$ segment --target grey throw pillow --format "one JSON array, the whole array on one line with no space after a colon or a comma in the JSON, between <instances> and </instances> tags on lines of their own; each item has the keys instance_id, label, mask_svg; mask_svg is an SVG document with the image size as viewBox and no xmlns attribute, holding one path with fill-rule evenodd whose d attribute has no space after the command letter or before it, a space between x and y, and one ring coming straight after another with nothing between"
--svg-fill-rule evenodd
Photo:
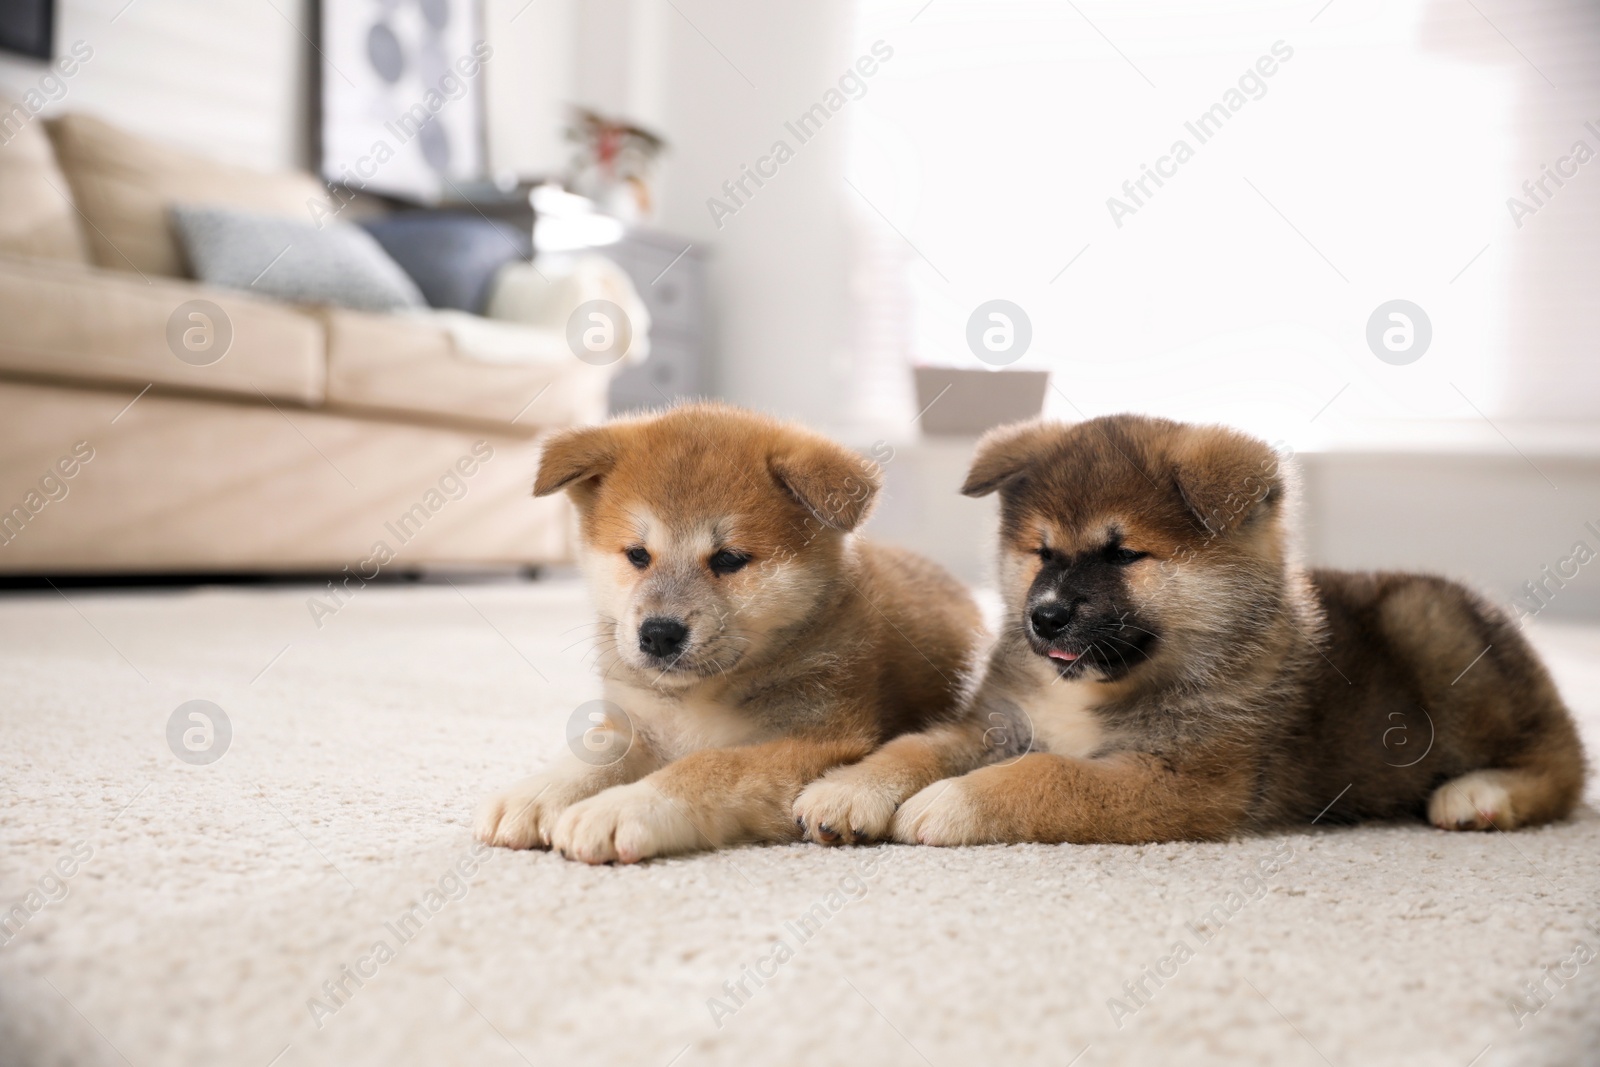
<instances>
[{"instance_id":1,"label":"grey throw pillow","mask_svg":"<svg viewBox=\"0 0 1600 1067\"><path fill-rule=\"evenodd\" d=\"M178 205L171 209L172 222L196 277L208 283L257 293L296 303L329 304L365 311L386 311L427 306L415 283L367 232L354 225L334 223L320 229L308 222L206 206Z\"/></svg>"}]
</instances>

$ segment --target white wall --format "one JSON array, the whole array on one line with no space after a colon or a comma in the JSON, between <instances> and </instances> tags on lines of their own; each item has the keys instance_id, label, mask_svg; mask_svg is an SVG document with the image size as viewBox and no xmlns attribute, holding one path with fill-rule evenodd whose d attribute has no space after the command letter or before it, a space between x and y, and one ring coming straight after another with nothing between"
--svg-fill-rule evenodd
<instances>
[{"instance_id":1,"label":"white wall","mask_svg":"<svg viewBox=\"0 0 1600 1067\"><path fill-rule=\"evenodd\" d=\"M220 159L263 168L305 167L310 164L310 51L303 36L311 30L308 0L134 0L59 0L55 51L64 55L76 41L84 41L94 52L78 73L65 81L66 95L51 102L46 112L89 111L126 128ZM17 98L38 87L49 66L13 56L0 56L0 93Z\"/></svg>"},{"instance_id":2,"label":"white wall","mask_svg":"<svg viewBox=\"0 0 1600 1067\"><path fill-rule=\"evenodd\" d=\"M493 173L538 177L560 169L571 152L562 135L581 59L574 46L580 7L578 0L485 0L483 13L484 37L495 51L485 69L486 114L485 119L489 165Z\"/></svg>"},{"instance_id":3,"label":"white wall","mask_svg":"<svg viewBox=\"0 0 1600 1067\"><path fill-rule=\"evenodd\" d=\"M781 137L795 144L782 125L817 102L850 62L852 4L839 0L751 4L730 0L679 0L662 23L660 124L672 147L663 176L661 224L704 243L711 251L712 302L718 334L714 383L722 394L740 403L802 418L824 428L844 425L851 379L848 269L852 256L844 167L848 114L835 118L719 229L706 202Z\"/></svg>"}]
</instances>

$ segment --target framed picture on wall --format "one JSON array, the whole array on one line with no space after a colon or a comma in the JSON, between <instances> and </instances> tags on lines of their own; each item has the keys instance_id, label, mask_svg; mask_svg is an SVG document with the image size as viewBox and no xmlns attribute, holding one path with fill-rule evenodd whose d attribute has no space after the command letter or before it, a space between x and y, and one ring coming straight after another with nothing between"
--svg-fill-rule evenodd
<instances>
[{"instance_id":1,"label":"framed picture on wall","mask_svg":"<svg viewBox=\"0 0 1600 1067\"><path fill-rule=\"evenodd\" d=\"M46 60L53 59L53 32L55 8L55 0L3 0L0 4L0 50L12 52Z\"/></svg>"},{"instance_id":2,"label":"framed picture on wall","mask_svg":"<svg viewBox=\"0 0 1600 1067\"><path fill-rule=\"evenodd\" d=\"M452 184L483 178L484 170L482 85L491 51L482 33L481 0L321 0L321 172L325 180L386 196L431 203L449 195Z\"/></svg>"}]
</instances>

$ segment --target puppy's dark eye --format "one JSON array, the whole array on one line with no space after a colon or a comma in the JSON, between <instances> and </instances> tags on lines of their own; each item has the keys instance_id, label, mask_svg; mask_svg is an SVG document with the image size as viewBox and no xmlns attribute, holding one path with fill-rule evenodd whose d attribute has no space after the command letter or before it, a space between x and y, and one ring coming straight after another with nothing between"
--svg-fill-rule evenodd
<instances>
[{"instance_id":1,"label":"puppy's dark eye","mask_svg":"<svg viewBox=\"0 0 1600 1067\"><path fill-rule=\"evenodd\" d=\"M1048 563L1052 562L1056 559L1056 555L1050 548L1042 546L1036 550L1036 553L1043 562Z\"/></svg>"},{"instance_id":2,"label":"puppy's dark eye","mask_svg":"<svg viewBox=\"0 0 1600 1067\"><path fill-rule=\"evenodd\" d=\"M637 546L625 550L624 554L630 563L638 569L643 570L650 564L652 558L648 550L642 547Z\"/></svg>"},{"instance_id":3,"label":"puppy's dark eye","mask_svg":"<svg viewBox=\"0 0 1600 1067\"><path fill-rule=\"evenodd\" d=\"M1135 550L1126 547L1118 546L1108 549L1108 557L1111 562L1120 565L1128 565L1148 557L1149 553Z\"/></svg>"},{"instance_id":4,"label":"puppy's dark eye","mask_svg":"<svg viewBox=\"0 0 1600 1067\"><path fill-rule=\"evenodd\" d=\"M714 574L723 575L734 573L745 567L751 557L733 550L723 549L713 554L708 561L708 565Z\"/></svg>"}]
</instances>

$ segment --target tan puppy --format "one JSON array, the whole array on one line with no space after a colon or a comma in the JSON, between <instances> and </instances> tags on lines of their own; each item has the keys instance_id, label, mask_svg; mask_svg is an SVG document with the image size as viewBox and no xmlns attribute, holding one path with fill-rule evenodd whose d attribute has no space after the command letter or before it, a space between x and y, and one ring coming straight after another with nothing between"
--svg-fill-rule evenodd
<instances>
[{"instance_id":1,"label":"tan puppy","mask_svg":"<svg viewBox=\"0 0 1600 1067\"><path fill-rule=\"evenodd\" d=\"M806 819L911 843L1134 842L1217 838L1272 825L1425 816L1443 829L1509 829L1564 817L1581 795L1585 761L1573 723L1548 674L1519 632L1503 615L1457 584L1434 577L1300 570L1288 558L1285 510L1290 481L1268 445L1231 430L1118 415L1073 425L1027 424L991 432L980 444L963 492L1001 495L1001 576L1008 619L974 703L965 714L920 735L898 738L861 763L832 772L803 793L796 808Z\"/></svg>"},{"instance_id":2,"label":"tan puppy","mask_svg":"<svg viewBox=\"0 0 1600 1067\"><path fill-rule=\"evenodd\" d=\"M559 433L543 449L534 494L567 490L579 513L581 562L596 603L606 708L558 764L483 803L474 830L485 842L515 848L552 847L586 863L621 862L741 842L798 840L793 803L802 787L830 768L857 760L887 739L950 715L970 697L983 625L966 589L935 565L908 553L869 544L851 533L867 516L879 487L878 466L833 442L797 427L724 406L697 403L657 416Z\"/></svg>"}]
</instances>

